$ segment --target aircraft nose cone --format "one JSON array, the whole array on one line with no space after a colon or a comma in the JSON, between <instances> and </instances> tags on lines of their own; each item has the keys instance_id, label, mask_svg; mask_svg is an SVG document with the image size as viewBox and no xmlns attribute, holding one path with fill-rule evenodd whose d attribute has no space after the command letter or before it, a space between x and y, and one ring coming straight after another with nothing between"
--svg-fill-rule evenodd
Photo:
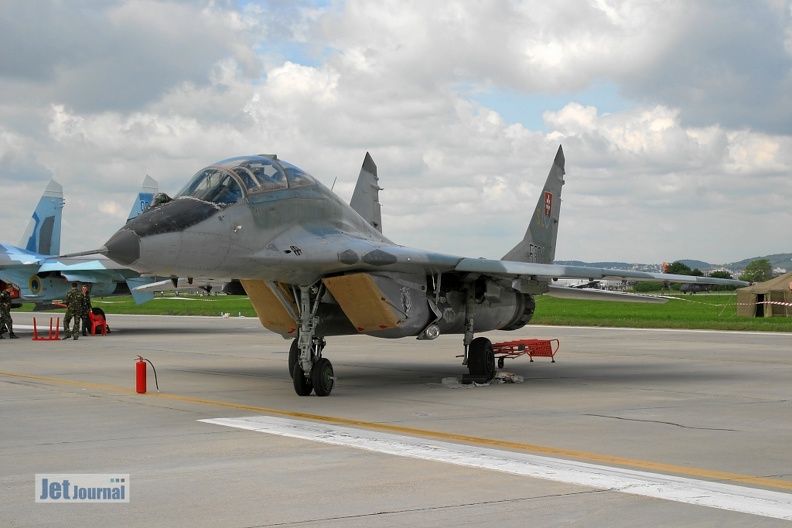
<instances>
[{"instance_id":1,"label":"aircraft nose cone","mask_svg":"<svg viewBox=\"0 0 792 528\"><path fill-rule=\"evenodd\" d=\"M140 241L138 235L131 230L123 229L117 232L109 239L105 245L107 251L106 256L112 260L122 265L130 265L139 259L140 255Z\"/></svg>"}]
</instances>

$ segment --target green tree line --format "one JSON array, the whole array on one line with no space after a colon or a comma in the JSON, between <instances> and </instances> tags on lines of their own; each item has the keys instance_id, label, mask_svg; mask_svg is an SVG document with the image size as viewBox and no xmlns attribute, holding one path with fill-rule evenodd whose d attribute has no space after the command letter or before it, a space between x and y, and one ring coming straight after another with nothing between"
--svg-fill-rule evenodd
<instances>
[{"instance_id":1,"label":"green tree line","mask_svg":"<svg viewBox=\"0 0 792 528\"><path fill-rule=\"evenodd\" d=\"M749 282L763 282L772 278L772 264L766 259L759 259L748 264L738 279ZM652 292L667 289L678 291L685 291L685 286L679 283L647 282L638 282L633 287L634 292ZM699 268L692 268L681 262L675 261L670 264L664 266L664 273L671 274L695 276L705 276ZM730 291L735 290L736 286L712 285L704 289L712 291ZM711 277L716 278L732 279L733 275L727 271L715 271L710 274ZM695 288L689 287L692 293L696 292Z\"/></svg>"}]
</instances>

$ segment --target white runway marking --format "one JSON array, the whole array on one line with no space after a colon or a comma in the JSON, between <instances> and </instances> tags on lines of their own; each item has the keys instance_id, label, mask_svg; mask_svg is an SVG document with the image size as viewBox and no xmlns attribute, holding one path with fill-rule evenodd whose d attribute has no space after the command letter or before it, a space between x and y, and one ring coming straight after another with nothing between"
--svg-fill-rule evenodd
<instances>
[{"instance_id":1,"label":"white runway marking","mask_svg":"<svg viewBox=\"0 0 792 528\"><path fill-rule=\"evenodd\" d=\"M536 478L666 500L780 519L792 520L792 494L605 466L554 458L430 440L319 423L263 416L207 419L203 422L271 434L367 450L387 454L499 471Z\"/></svg>"}]
</instances>

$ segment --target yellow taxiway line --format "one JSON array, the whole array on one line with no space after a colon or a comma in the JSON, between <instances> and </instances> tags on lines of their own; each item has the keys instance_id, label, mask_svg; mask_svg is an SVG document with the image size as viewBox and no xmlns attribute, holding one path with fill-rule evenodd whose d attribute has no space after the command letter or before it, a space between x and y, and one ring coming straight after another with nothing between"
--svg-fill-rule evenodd
<instances>
[{"instance_id":1,"label":"yellow taxiway line","mask_svg":"<svg viewBox=\"0 0 792 528\"><path fill-rule=\"evenodd\" d=\"M749 484L760 487L787 490L792 490L792 482L784 480L654 462L588 452L507 441L450 433L337 417L205 399L175 394L159 393L148 393L140 396L199 404L309 420L332 424L359 427L378 431L437 439L546 455L576 459L588 462L597 462L644 470L648 470L700 478L721 482ZM137 394L134 390L115 386L55 378L0 371L0 376L121 393Z\"/></svg>"}]
</instances>

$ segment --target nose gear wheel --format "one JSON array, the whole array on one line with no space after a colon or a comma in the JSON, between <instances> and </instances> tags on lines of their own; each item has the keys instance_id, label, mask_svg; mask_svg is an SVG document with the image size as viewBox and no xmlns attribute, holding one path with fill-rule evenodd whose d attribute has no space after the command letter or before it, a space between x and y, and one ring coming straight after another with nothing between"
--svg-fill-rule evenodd
<instances>
[{"instance_id":1,"label":"nose gear wheel","mask_svg":"<svg viewBox=\"0 0 792 528\"><path fill-rule=\"evenodd\" d=\"M296 393L300 396L309 396L313 390L313 386L311 380L305 376L301 366L297 363L294 368L292 375L293 385Z\"/></svg>"},{"instance_id":2,"label":"nose gear wheel","mask_svg":"<svg viewBox=\"0 0 792 528\"><path fill-rule=\"evenodd\" d=\"M332 364L327 358L320 358L313 366L311 374L311 379L314 391L317 396L325 396L329 395L333 388L335 379Z\"/></svg>"}]
</instances>

